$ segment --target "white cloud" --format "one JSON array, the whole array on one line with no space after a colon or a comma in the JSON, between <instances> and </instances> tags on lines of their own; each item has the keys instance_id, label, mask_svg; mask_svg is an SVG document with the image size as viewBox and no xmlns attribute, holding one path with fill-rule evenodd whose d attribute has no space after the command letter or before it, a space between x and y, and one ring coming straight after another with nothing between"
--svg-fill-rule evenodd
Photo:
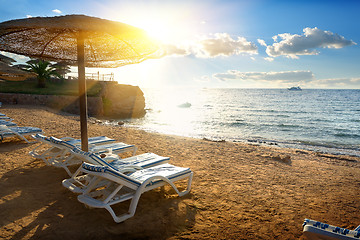
<instances>
[{"instance_id":1,"label":"white cloud","mask_svg":"<svg viewBox=\"0 0 360 240\"><path fill-rule=\"evenodd\" d=\"M357 89L360 88L360 78L335 78L333 79L323 79L315 80L309 83L310 85L311 83L311 87L318 88L332 88L336 89L347 88L353 88Z\"/></svg>"},{"instance_id":2,"label":"white cloud","mask_svg":"<svg viewBox=\"0 0 360 240\"><path fill-rule=\"evenodd\" d=\"M303 55L315 55L319 54L318 48L336 48L336 49L357 44L351 40L344 39L344 37L332 32L328 31L324 31L319 29L315 27L316 28L307 28L303 29L304 34L300 35L296 34L292 35L288 33L279 34L273 37L273 39L275 42L273 45L267 46L266 52L269 56L274 57L280 56L282 55L291 58L299 58L296 56ZM280 37L281 41L278 41Z\"/></svg>"},{"instance_id":3,"label":"white cloud","mask_svg":"<svg viewBox=\"0 0 360 240\"><path fill-rule=\"evenodd\" d=\"M248 54L257 54L257 46L253 43L248 41L242 37L237 37L236 40L230 37L230 35L225 33L219 33L214 35L214 38L204 38L198 41L187 42L186 45L163 44L162 48L163 48L167 55L186 56L192 54L197 57L204 58L212 58L220 56L227 56L238 55L243 53Z\"/></svg>"},{"instance_id":4,"label":"white cloud","mask_svg":"<svg viewBox=\"0 0 360 240\"><path fill-rule=\"evenodd\" d=\"M185 56L190 54L190 52L187 48L187 47L182 46L178 46L170 44L163 44L162 47L166 55L172 55Z\"/></svg>"},{"instance_id":5,"label":"white cloud","mask_svg":"<svg viewBox=\"0 0 360 240\"><path fill-rule=\"evenodd\" d=\"M213 77L223 81L232 80L249 81L247 80L258 81L272 82L285 83L290 83L309 82L315 79L314 74L310 71L294 71L272 72L242 72L235 70L230 70L225 73L218 73L213 75Z\"/></svg>"},{"instance_id":6,"label":"white cloud","mask_svg":"<svg viewBox=\"0 0 360 240\"><path fill-rule=\"evenodd\" d=\"M322 79L316 79L314 75L311 71L300 70L296 71L268 72L242 72L235 70L230 70L223 73L217 73L212 75L213 78L219 80L228 86L235 87L239 87L274 88L281 88L295 86L300 86L303 88L336 89L360 89L360 77L344 78Z\"/></svg>"},{"instance_id":7,"label":"white cloud","mask_svg":"<svg viewBox=\"0 0 360 240\"><path fill-rule=\"evenodd\" d=\"M258 43L262 46L266 46L265 47L267 46L266 42L262 39L257 39Z\"/></svg>"},{"instance_id":8,"label":"white cloud","mask_svg":"<svg viewBox=\"0 0 360 240\"><path fill-rule=\"evenodd\" d=\"M26 15L27 18L32 18L34 16L30 15Z\"/></svg>"},{"instance_id":9,"label":"white cloud","mask_svg":"<svg viewBox=\"0 0 360 240\"><path fill-rule=\"evenodd\" d=\"M243 37L237 37L237 39L233 39L229 34L225 33L217 33L214 38L209 38L201 40L195 48L196 55L200 57L210 57L225 56L238 55L242 53L257 54L257 47L255 44L248 41Z\"/></svg>"},{"instance_id":10,"label":"white cloud","mask_svg":"<svg viewBox=\"0 0 360 240\"><path fill-rule=\"evenodd\" d=\"M274 58L268 57L266 57L263 59L269 62L275 61L274 60Z\"/></svg>"},{"instance_id":11,"label":"white cloud","mask_svg":"<svg viewBox=\"0 0 360 240\"><path fill-rule=\"evenodd\" d=\"M51 11L58 14L61 14L63 12L58 9L54 9L54 10Z\"/></svg>"}]
</instances>

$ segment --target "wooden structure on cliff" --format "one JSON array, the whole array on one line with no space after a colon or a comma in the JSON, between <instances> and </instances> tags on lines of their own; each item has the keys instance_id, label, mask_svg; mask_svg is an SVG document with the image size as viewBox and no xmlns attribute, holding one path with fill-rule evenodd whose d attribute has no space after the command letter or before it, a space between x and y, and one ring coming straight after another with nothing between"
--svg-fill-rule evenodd
<instances>
[{"instance_id":1,"label":"wooden structure on cliff","mask_svg":"<svg viewBox=\"0 0 360 240\"><path fill-rule=\"evenodd\" d=\"M100 74L99 70L97 73L85 73L85 78L86 80L103 81L115 81L114 77L114 73L104 74ZM77 79L77 77L70 76L68 76L69 81L70 80L73 79ZM76 76L79 74L76 72L71 72L72 74L76 74Z\"/></svg>"}]
</instances>

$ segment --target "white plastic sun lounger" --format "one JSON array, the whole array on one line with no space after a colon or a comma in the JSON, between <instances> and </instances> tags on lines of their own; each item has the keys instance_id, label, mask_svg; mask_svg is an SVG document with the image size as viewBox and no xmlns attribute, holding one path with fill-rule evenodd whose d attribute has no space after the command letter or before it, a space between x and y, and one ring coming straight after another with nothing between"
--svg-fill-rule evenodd
<instances>
[{"instance_id":1,"label":"white plastic sun lounger","mask_svg":"<svg viewBox=\"0 0 360 240\"><path fill-rule=\"evenodd\" d=\"M10 121L14 120L9 117L4 116L0 116L0 120Z\"/></svg>"},{"instance_id":2,"label":"white plastic sun lounger","mask_svg":"<svg viewBox=\"0 0 360 240\"><path fill-rule=\"evenodd\" d=\"M35 157L43 160L46 164L51 166L64 168L67 173L71 176L73 175L70 171L68 167L74 165L82 163L82 160L73 155L70 150L78 146L72 141L64 141L60 139L53 137L46 137L42 135L36 135L36 139L48 144L54 147L54 151L50 152L39 153L36 148L29 153L31 155ZM89 144L89 152L98 154L111 155L113 158L106 158L109 160L119 159L118 158L117 154L125 152L132 151L133 155L136 153L137 148L133 145L131 145L119 142L112 143L99 145ZM77 143L77 141L74 142Z\"/></svg>"},{"instance_id":3,"label":"white plastic sun lounger","mask_svg":"<svg viewBox=\"0 0 360 240\"><path fill-rule=\"evenodd\" d=\"M131 172L127 174L122 173L121 171L114 166L109 165L105 166L93 165L94 164L82 163L82 171L87 174L94 176L83 194L78 196L79 201L90 207L97 208L104 208L109 211L115 222L119 223L133 216L134 216L139 199L142 193L146 192L151 190L168 184L174 188L174 189L180 197L190 192L193 173L189 168L178 167L167 163L152 167L140 170L135 169ZM117 216L111 206L128 200L131 200L130 206L128 212ZM187 179L187 187L184 191L180 192L174 184L177 181ZM105 181L109 182L106 186L102 185L101 188L97 188L99 181ZM78 151L78 154L83 154L96 159L96 155Z\"/></svg>"},{"instance_id":4,"label":"white plastic sun lounger","mask_svg":"<svg viewBox=\"0 0 360 240\"><path fill-rule=\"evenodd\" d=\"M354 230L350 230L343 228L312 220L306 218L303 224L303 232L307 239L312 240L335 240L333 239L351 240L360 239L360 225L355 229Z\"/></svg>"},{"instance_id":5,"label":"white plastic sun lounger","mask_svg":"<svg viewBox=\"0 0 360 240\"><path fill-rule=\"evenodd\" d=\"M17 124L13 122L1 119L0 120L0 125L4 125L8 127L13 126L11 127L16 126L17 126Z\"/></svg>"},{"instance_id":6,"label":"white plastic sun lounger","mask_svg":"<svg viewBox=\"0 0 360 240\"><path fill-rule=\"evenodd\" d=\"M101 158L97 156L89 156L82 154L74 153L83 161L91 164L105 166L109 165L115 168L119 171L123 173L133 172L133 171L151 167L166 163L171 159L168 157L163 157L153 153L146 153L139 155L134 156L127 158L115 160L111 162L107 162L106 159ZM82 167L80 167L74 174L71 178L63 180L62 184L66 188L75 193L83 193L91 180L91 175L85 174L82 171ZM99 187L102 184L104 183L99 183ZM77 152L77 151L73 149L73 152Z\"/></svg>"},{"instance_id":7,"label":"white plastic sun lounger","mask_svg":"<svg viewBox=\"0 0 360 240\"><path fill-rule=\"evenodd\" d=\"M61 144L61 149L57 143L53 143L51 142L49 137L39 134L32 135L32 137L36 140L41 143L41 144L36 147L31 151L28 153L32 156L36 158L41 159L47 163L48 165L48 159L54 158L61 155L62 154L64 154L64 149L62 145ZM90 146L101 145L115 142L115 140L107 137L105 136L98 136L96 137L92 137L88 139L88 144L89 142ZM76 139L69 137L63 137L65 138L60 138L60 140L65 141L72 145L76 146L80 146L81 145L81 141L80 139Z\"/></svg>"},{"instance_id":8,"label":"white plastic sun lounger","mask_svg":"<svg viewBox=\"0 0 360 240\"><path fill-rule=\"evenodd\" d=\"M30 142L24 137L26 136L30 136L37 133L41 133L43 132L42 129L34 127L17 127L19 126L9 127L4 125L0 125L0 141L1 141L6 137L17 137L22 140L24 140L28 143Z\"/></svg>"}]
</instances>

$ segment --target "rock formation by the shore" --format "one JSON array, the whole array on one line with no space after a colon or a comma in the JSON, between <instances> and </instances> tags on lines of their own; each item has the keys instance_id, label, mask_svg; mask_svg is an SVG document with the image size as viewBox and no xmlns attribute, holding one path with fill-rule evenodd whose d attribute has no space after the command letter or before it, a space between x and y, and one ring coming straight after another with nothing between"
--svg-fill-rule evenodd
<instances>
[{"instance_id":1,"label":"rock formation by the shore","mask_svg":"<svg viewBox=\"0 0 360 240\"><path fill-rule=\"evenodd\" d=\"M101 97L103 102L103 113L105 117L116 118L132 118L141 117L145 115L145 100L144 95L141 89L137 86L126 85L118 84L114 82L110 82L105 84L101 93Z\"/></svg>"}]
</instances>

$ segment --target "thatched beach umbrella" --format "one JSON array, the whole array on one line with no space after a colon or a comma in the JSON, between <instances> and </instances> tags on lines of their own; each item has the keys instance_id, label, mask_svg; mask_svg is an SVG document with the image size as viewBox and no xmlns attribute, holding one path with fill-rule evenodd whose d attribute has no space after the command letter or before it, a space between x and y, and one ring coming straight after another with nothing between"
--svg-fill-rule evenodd
<instances>
[{"instance_id":1,"label":"thatched beach umbrella","mask_svg":"<svg viewBox=\"0 0 360 240\"><path fill-rule=\"evenodd\" d=\"M23 55L33 58L37 58L45 60L58 62L63 61L70 65L78 65L79 91L82 150L88 151L86 86L85 79L85 67L117 67L129 64L139 63L149 58L153 58L158 57L158 46L148 38L145 31L123 23L81 15L66 15L68 16L50 17L41 17L13 20L0 23L0 50Z\"/></svg>"}]
</instances>

